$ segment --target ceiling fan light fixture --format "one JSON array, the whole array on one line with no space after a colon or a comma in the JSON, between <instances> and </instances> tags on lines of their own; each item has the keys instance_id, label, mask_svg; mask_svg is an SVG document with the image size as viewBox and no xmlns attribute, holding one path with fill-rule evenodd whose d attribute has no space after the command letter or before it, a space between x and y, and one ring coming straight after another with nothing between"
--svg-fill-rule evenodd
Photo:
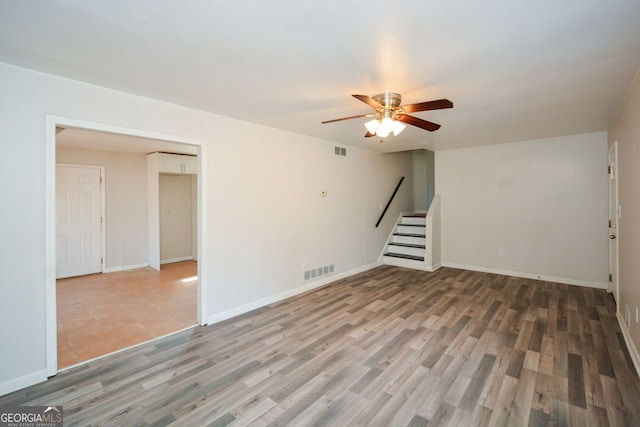
<instances>
[{"instance_id":1,"label":"ceiling fan light fixture","mask_svg":"<svg viewBox=\"0 0 640 427\"><path fill-rule=\"evenodd\" d=\"M392 131L395 137L398 135L405 129L406 125L399 121L392 119L388 117L384 117L383 119L374 119L369 121L365 123L365 127L370 134L379 136L380 137L385 137L389 136Z\"/></svg>"},{"instance_id":2,"label":"ceiling fan light fixture","mask_svg":"<svg viewBox=\"0 0 640 427\"><path fill-rule=\"evenodd\" d=\"M375 134L381 137L387 137L394 129L394 121L389 117L384 117L381 121L379 126Z\"/></svg>"},{"instance_id":3,"label":"ceiling fan light fixture","mask_svg":"<svg viewBox=\"0 0 640 427\"><path fill-rule=\"evenodd\" d=\"M378 129L380 125L380 123L378 119L374 119L365 123L365 126L370 133L372 134L376 134L376 132Z\"/></svg>"},{"instance_id":4,"label":"ceiling fan light fixture","mask_svg":"<svg viewBox=\"0 0 640 427\"><path fill-rule=\"evenodd\" d=\"M393 126L392 130L394 135L395 136L399 135L406 127L407 126L403 123L399 121L393 121Z\"/></svg>"}]
</instances>

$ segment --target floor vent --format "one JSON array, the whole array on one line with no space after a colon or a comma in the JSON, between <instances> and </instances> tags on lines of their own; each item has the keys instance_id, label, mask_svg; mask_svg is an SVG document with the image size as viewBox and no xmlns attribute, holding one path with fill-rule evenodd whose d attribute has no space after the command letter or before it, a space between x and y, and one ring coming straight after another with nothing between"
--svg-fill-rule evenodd
<instances>
[{"instance_id":1,"label":"floor vent","mask_svg":"<svg viewBox=\"0 0 640 427\"><path fill-rule=\"evenodd\" d=\"M346 148L344 147L334 146L334 151L335 155L340 156L342 156L346 157Z\"/></svg>"},{"instance_id":2,"label":"floor vent","mask_svg":"<svg viewBox=\"0 0 640 427\"><path fill-rule=\"evenodd\" d=\"M310 269L304 271L304 281L312 280L325 275L333 273L335 269L334 263L329 265L326 265Z\"/></svg>"}]
</instances>

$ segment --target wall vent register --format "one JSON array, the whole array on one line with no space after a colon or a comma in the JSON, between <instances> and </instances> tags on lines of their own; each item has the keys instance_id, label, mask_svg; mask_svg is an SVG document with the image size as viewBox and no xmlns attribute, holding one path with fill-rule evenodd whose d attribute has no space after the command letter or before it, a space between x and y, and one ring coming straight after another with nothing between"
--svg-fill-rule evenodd
<instances>
[{"instance_id":1,"label":"wall vent register","mask_svg":"<svg viewBox=\"0 0 640 427\"><path fill-rule=\"evenodd\" d=\"M346 157L346 148L344 147L334 146L334 154L337 156L341 156Z\"/></svg>"},{"instance_id":2,"label":"wall vent register","mask_svg":"<svg viewBox=\"0 0 640 427\"><path fill-rule=\"evenodd\" d=\"M304 281L306 281L314 279L334 272L335 268L334 264L326 265L310 269L304 270Z\"/></svg>"}]
</instances>

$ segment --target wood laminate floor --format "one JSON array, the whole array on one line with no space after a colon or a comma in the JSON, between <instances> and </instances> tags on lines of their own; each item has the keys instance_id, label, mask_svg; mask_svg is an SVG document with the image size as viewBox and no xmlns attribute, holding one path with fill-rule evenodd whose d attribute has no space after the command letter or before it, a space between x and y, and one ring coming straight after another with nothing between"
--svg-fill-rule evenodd
<instances>
[{"instance_id":1,"label":"wood laminate floor","mask_svg":"<svg viewBox=\"0 0 640 427\"><path fill-rule=\"evenodd\" d=\"M395 426L640 426L640 386L616 319L613 300L606 291L446 268L430 273L384 266L209 327L197 327L67 371L46 382L0 398L0 405L64 405L65 425L114 425L255 426L274 425Z\"/></svg>"}]
</instances>

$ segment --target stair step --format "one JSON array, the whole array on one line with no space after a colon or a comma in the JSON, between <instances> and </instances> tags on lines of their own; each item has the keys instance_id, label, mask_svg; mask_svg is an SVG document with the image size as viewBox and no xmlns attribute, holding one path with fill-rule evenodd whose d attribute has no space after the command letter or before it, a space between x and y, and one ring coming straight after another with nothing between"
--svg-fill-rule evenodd
<instances>
[{"instance_id":1,"label":"stair step","mask_svg":"<svg viewBox=\"0 0 640 427\"><path fill-rule=\"evenodd\" d=\"M402 243L390 242L389 245L404 247L412 248L425 249L426 249L426 246L424 245L414 244Z\"/></svg>"},{"instance_id":2,"label":"stair step","mask_svg":"<svg viewBox=\"0 0 640 427\"><path fill-rule=\"evenodd\" d=\"M416 237L425 238L426 236L425 234L421 234L403 233L393 233L394 236L411 237Z\"/></svg>"},{"instance_id":3,"label":"stair step","mask_svg":"<svg viewBox=\"0 0 640 427\"><path fill-rule=\"evenodd\" d=\"M422 218L426 217L426 214L424 213L406 213L408 214L403 214L402 217L413 218L418 217L422 217Z\"/></svg>"},{"instance_id":4,"label":"stair step","mask_svg":"<svg viewBox=\"0 0 640 427\"><path fill-rule=\"evenodd\" d=\"M418 261L424 261L424 257L396 253L390 252L384 253L384 255L385 256L387 256L396 258L400 258Z\"/></svg>"},{"instance_id":5,"label":"stair step","mask_svg":"<svg viewBox=\"0 0 640 427\"><path fill-rule=\"evenodd\" d=\"M411 224L398 224L394 231L395 233L414 234L421 235L425 235L427 231L425 225Z\"/></svg>"}]
</instances>

